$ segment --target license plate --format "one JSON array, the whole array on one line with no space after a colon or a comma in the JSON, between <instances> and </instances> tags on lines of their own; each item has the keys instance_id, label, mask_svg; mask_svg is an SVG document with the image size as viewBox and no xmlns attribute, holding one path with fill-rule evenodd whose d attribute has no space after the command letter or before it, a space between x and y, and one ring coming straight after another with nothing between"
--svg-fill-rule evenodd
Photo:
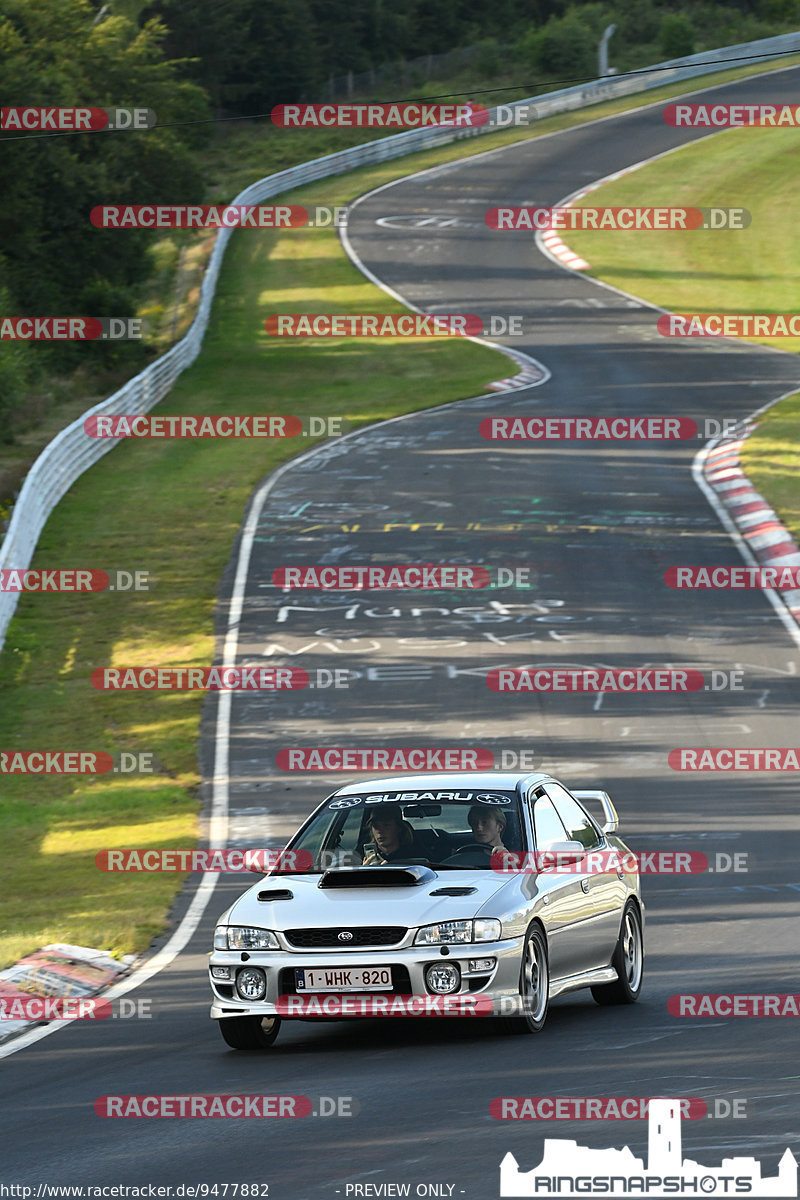
<instances>
[{"instance_id":1,"label":"license plate","mask_svg":"<svg viewBox=\"0 0 800 1200\"><path fill-rule=\"evenodd\" d=\"M392 990L391 968L314 968L314 969L295 969L295 980L297 992L332 992Z\"/></svg>"}]
</instances>

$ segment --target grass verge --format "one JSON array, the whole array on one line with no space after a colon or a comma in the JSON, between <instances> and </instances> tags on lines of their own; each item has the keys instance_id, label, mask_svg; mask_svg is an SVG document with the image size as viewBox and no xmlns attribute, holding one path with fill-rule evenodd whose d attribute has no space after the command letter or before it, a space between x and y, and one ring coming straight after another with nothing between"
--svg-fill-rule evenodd
<instances>
[{"instance_id":1,"label":"grass verge","mask_svg":"<svg viewBox=\"0 0 800 1200\"><path fill-rule=\"evenodd\" d=\"M792 235L800 168L796 153L796 130L741 128L721 132L668 155L592 192L580 203L585 206L662 205L735 206L747 208L753 221L746 230L698 230L686 233L664 232L571 231L564 235L567 244L590 263L590 275L676 313L788 313L797 311L797 279L800 272L800 244ZM796 538L800 540L800 394L793 394L769 409L743 447L742 464L757 489L763 494ZM796 353L800 350L800 338L746 338L758 344Z\"/></svg>"},{"instance_id":2,"label":"grass verge","mask_svg":"<svg viewBox=\"0 0 800 1200\"><path fill-rule=\"evenodd\" d=\"M23 596L0 658L0 746L5 752L20 749L126 750L153 753L159 771L151 776L39 777L3 775L0 830L4 886L0 899L0 965L54 939L81 942L125 953L141 951L162 928L177 886L175 875L109 875L96 870L93 857L99 849L125 847L176 848L194 843L198 810L196 746L202 697L192 693L109 693L93 690L88 679L95 666L209 664L213 653L212 619L217 586L252 488L267 472L309 443L133 442L119 446L83 476L53 513L40 539L33 567L91 566L149 570L157 586L145 594ZM240 232L233 238L225 259L211 323L201 355L158 408L161 413L281 412L335 414L360 424L476 394L508 371L508 360L481 346L455 341L273 343L262 331L266 314L283 311L399 311L348 263L332 230L302 230L285 233ZM417 170L522 139L519 130L510 130L327 180L302 192L303 202L344 205L372 187ZM263 130L248 130L228 139L212 169L214 198L225 199L277 165L264 150ZM642 95L542 122L522 136L534 136L642 104ZM673 86L644 96L648 103L690 90ZM305 158L322 151L297 138L293 153ZM749 73L741 69L714 76L715 82Z\"/></svg>"}]
</instances>

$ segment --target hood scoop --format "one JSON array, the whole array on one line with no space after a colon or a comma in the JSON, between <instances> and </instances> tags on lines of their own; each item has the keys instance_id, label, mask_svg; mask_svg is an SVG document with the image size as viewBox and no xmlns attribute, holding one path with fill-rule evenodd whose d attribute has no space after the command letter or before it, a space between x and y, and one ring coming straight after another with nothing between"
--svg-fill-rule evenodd
<instances>
[{"instance_id":1,"label":"hood scoop","mask_svg":"<svg viewBox=\"0 0 800 1200\"><path fill-rule=\"evenodd\" d=\"M420 865L410 865L405 867L381 866L373 866L351 869L329 869L323 875L318 885L320 889L349 888L415 887L435 881L438 877L431 868Z\"/></svg>"},{"instance_id":2,"label":"hood scoop","mask_svg":"<svg viewBox=\"0 0 800 1200\"><path fill-rule=\"evenodd\" d=\"M454 897L470 895L475 893L477 889L471 886L447 886L435 890L430 893L431 897L440 896L445 896Z\"/></svg>"},{"instance_id":3,"label":"hood scoop","mask_svg":"<svg viewBox=\"0 0 800 1200\"><path fill-rule=\"evenodd\" d=\"M293 900L293 893L287 889L274 889L272 890L262 890L257 893L257 900L260 902L267 902L283 900Z\"/></svg>"}]
</instances>

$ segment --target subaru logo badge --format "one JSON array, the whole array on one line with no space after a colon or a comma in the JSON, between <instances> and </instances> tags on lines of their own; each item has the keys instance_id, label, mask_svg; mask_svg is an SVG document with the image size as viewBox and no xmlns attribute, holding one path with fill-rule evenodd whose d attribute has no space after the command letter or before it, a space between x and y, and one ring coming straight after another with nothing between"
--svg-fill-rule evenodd
<instances>
[{"instance_id":1,"label":"subaru logo badge","mask_svg":"<svg viewBox=\"0 0 800 1200\"><path fill-rule=\"evenodd\" d=\"M353 940L353 933L349 931L341 931L338 935L338 940L342 942L348 942Z\"/></svg>"}]
</instances>

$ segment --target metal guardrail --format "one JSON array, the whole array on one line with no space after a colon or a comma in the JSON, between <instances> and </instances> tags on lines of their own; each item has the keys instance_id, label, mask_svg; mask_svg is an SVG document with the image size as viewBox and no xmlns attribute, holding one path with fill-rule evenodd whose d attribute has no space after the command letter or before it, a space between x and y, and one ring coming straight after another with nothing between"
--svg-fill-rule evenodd
<instances>
[{"instance_id":1,"label":"metal guardrail","mask_svg":"<svg viewBox=\"0 0 800 1200\"><path fill-rule=\"evenodd\" d=\"M122 439L91 439L82 428L87 416L99 414L138 414L148 412L168 393L178 375L197 358L206 329L224 253L233 229L220 229L203 280L198 311L185 337L105 401L93 407L59 433L39 455L25 479L12 512L6 536L0 548L0 569L28 569L47 517L77 479ZM769 57L800 50L800 31L697 54L655 65L643 73L619 78L614 76L509 104L506 108L526 107L531 121L726 68L725 59L751 55ZM467 129L440 127L409 130L316 159L261 179L237 195L230 204L255 204L294 188L365 165L377 163L493 131L491 124ZM0 591L0 650L20 593Z\"/></svg>"}]
</instances>

